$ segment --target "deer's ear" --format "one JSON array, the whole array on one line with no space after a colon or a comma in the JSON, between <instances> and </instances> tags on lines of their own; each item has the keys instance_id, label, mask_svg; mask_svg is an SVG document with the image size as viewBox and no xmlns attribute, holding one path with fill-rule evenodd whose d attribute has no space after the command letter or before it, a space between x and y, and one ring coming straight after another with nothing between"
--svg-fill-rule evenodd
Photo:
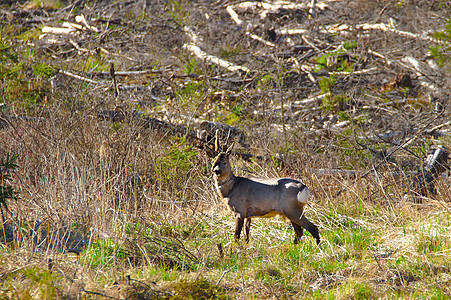
<instances>
[{"instance_id":1,"label":"deer's ear","mask_svg":"<svg viewBox=\"0 0 451 300\"><path fill-rule=\"evenodd\" d=\"M233 142L230 147L226 150L226 154L229 155L231 154L229 153L231 153L234 146L235 142Z\"/></svg>"}]
</instances>

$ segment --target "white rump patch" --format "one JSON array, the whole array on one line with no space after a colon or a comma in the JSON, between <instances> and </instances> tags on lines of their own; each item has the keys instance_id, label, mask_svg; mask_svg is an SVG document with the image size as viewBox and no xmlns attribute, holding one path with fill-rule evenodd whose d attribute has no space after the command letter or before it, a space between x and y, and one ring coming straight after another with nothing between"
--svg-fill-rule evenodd
<instances>
[{"instance_id":1,"label":"white rump patch","mask_svg":"<svg viewBox=\"0 0 451 300\"><path fill-rule=\"evenodd\" d=\"M311 194L311 192L305 185L303 189L303 190L299 192L298 191L297 198L298 202L302 205L308 204L307 203L307 201Z\"/></svg>"}]
</instances>

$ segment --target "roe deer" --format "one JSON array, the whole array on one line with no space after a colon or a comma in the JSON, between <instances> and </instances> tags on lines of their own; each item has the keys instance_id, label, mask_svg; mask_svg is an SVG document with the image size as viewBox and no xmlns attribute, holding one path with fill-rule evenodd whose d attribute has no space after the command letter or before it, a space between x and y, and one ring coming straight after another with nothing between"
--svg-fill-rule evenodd
<instances>
[{"instance_id":1,"label":"roe deer","mask_svg":"<svg viewBox=\"0 0 451 300\"><path fill-rule=\"evenodd\" d=\"M252 217L271 217L277 215L282 215L289 219L294 228L296 235L293 243L298 243L303 234L303 228L310 232L312 236L316 239L316 243L320 244L320 238L317 226L310 222L305 216L303 211L311 192L302 182L293 179L285 178L256 178L238 177L233 174L229 159L231 148L224 152L222 152L217 155L213 162L212 170L214 175L215 184L220 197L224 199L235 216L236 221L235 234L235 238L239 240L244 221L246 221L245 226L245 238L248 243L249 239L249 232Z\"/></svg>"}]
</instances>

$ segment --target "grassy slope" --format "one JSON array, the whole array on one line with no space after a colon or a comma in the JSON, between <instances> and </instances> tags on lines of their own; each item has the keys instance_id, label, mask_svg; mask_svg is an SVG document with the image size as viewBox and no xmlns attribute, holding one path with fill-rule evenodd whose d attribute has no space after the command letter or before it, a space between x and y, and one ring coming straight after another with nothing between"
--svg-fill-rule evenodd
<instances>
[{"instance_id":1,"label":"grassy slope","mask_svg":"<svg viewBox=\"0 0 451 300\"><path fill-rule=\"evenodd\" d=\"M449 181L441 181L437 197L417 204L403 197L408 188L405 183L388 176L351 179L334 176L316 176L307 170L311 167L345 167L368 171L376 162L368 152L357 150L352 137L364 130L360 120L370 117L365 113L354 115L356 121L347 132L311 140L307 125L289 119L283 132L272 130L273 115L262 116L257 122L247 110L256 97L267 104L272 100L270 95L288 81L286 65L275 65L258 73L252 85L225 92L218 98L215 92L223 92L217 81L194 82L152 74L124 81L134 84L149 84L164 99L164 103L147 103L144 95L122 93L121 105L127 109L137 108L150 114L165 109L175 117L189 110L202 117L234 124L249 133L252 152L269 154L284 153L291 167L281 166L276 160L244 162L238 159L233 161L238 173L247 173L243 169L260 176L292 176L300 174L316 194L306 212L311 220L319 226L322 242L318 248L307 232L299 245L292 245L294 231L284 220L276 219L254 221L249 244L232 241L234 221L214 194L207 157L193 148L183 139L145 129L140 124L123 122L111 123L96 118L97 110L114 108L116 102L108 81L101 87L54 73L58 68L79 71L107 70L111 60L124 71L135 64L142 68L160 69L171 63L178 74L185 72L214 76L221 71L193 59L180 49L179 24L185 22L199 25L197 10L189 7L189 2L174 2L162 7L161 15L171 18L173 29L157 26L156 12L149 8L148 14L136 15L134 11L118 11L125 22L133 21L154 33L155 44L149 43L145 51L140 49L137 41L127 39L143 32L126 24L113 23L104 46L124 47L124 51L150 52L155 58L140 65L119 55L73 53L68 56L58 56L65 48L42 51L38 38L42 25L25 26L18 21L2 24L2 58L1 62L2 114L26 116L34 119L23 120L9 119L1 130L0 155L10 152L19 154L19 167L14 174L14 186L21 198L10 203L11 214L4 211L6 222L0 252L0 290L5 298L97 298L106 296L127 299L293 298L325 299L411 298L445 299L451 297ZM243 49L248 42L224 37L223 57L233 60L234 54L249 51L226 44L237 42ZM404 113L413 115L434 113L430 103L418 109L413 105L406 107ZM83 48L95 49L98 36L90 36ZM412 146L412 151L425 148L429 142L425 137ZM324 115L335 104L323 103ZM414 104L424 100L420 99L409 97ZM218 243L222 246L223 256L219 256ZM43 221L34 233L38 220ZM441 141L448 146L449 138ZM223 15L210 13L219 19ZM241 95L227 97L227 93Z\"/></svg>"}]
</instances>

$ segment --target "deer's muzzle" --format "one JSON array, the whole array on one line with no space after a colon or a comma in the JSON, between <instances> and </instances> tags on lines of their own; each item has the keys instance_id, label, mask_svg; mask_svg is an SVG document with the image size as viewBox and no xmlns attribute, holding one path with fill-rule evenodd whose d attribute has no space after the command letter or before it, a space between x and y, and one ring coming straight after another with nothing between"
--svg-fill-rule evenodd
<instances>
[{"instance_id":1,"label":"deer's muzzle","mask_svg":"<svg viewBox=\"0 0 451 300\"><path fill-rule=\"evenodd\" d=\"M217 176L221 175L221 171L219 166L217 164L215 167L214 165L213 172L217 175L219 175Z\"/></svg>"}]
</instances>

